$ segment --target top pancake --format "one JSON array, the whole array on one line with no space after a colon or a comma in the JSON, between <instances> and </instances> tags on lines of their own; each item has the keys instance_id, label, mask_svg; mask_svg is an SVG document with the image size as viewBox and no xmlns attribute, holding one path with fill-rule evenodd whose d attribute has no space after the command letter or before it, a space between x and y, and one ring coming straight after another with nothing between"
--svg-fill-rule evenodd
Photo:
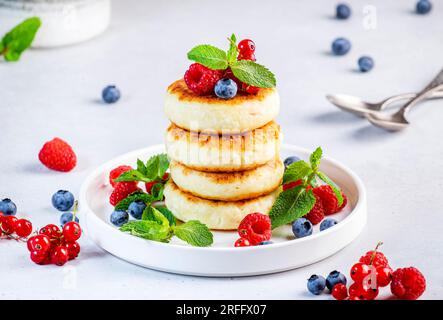
<instances>
[{"instance_id":1,"label":"top pancake","mask_svg":"<svg viewBox=\"0 0 443 320\"><path fill-rule=\"evenodd\" d=\"M165 112L168 118L174 123L180 127L190 131L204 132L209 133L243 133L261 127L270 122L278 115L280 104L279 96L276 88L263 88L255 95L247 94L240 92L232 99L222 99L212 95L204 96L198 96L188 89L183 79L174 82L168 88L165 101Z\"/></svg>"}]
</instances>

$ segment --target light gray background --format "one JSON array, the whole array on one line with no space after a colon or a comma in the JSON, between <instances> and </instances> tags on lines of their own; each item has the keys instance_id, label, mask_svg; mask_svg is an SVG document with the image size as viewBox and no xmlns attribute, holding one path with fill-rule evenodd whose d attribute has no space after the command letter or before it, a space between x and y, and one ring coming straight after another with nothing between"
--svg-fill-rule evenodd
<instances>
[{"instance_id":1,"label":"light gray background","mask_svg":"<svg viewBox=\"0 0 443 320\"><path fill-rule=\"evenodd\" d=\"M350 1L354 12L351 21L333 20L335 1L155 1L114 1L113 19L109 30L99 38L79 45L50 50L34 50L26 52L19 63L0 63L0 198L10 197L18 204L20 216L30 217L36 226L57 222L59 215L50 205L51 194L61 188L77 193L86 175L99 164L125 152L162 142L167 122L162 110L163 97L167 84L182 76L189 63L185 54L195 44L210 43L222 47L227 46L226 37L234 32L241 38L252 38L257 44L257 59L276 73L281 97L281 113L278 119L285 134L285 142L311 148L321 145L328 156L338 159L357 172L365 182L368 192L369 220L363 234L354 242L336 255L309 267L273 275L232 279L219 279L182 276L153 271L132 265L103 252L85 237L81 239L82 250L80 258L63 267L34 265L29 259L25 244L0 240L0 298L97 298L198 299L215 298L300 299L313 298L306 290L306 279L313 273L326 274L334 268L346 272L359 257L381 240L385 243L382 249L388 256L393 267L416 266L426 275L428 286L424 299L443 298L442 253L442 158L443 154L442 101L435 101L424 104L411 114L412 125L406 132L391 134L369 126L365 121L338 111L324 99L326 93L346 92L375 101L388 95L421 89L443 66L443 3L434 0L434 9L429 16L418 16L412 12L416 1ZM66 174L47 171L36 159L43 142L58 135L70 142L78 154L79 164L73 172ZM99 102L102 87L116 83L124 95L119 103L109 106ZM344 57L333 57L329 52L331 41L338 36L348 37L352 43L352 51ZM376 67L368 74L356 73L356 61L362 53L374 56ZM365 30L363 8L367 5L376 5L378 26L373 30ZM9 28L0 21L1 30Z\"/></svg>"}]
</instances>

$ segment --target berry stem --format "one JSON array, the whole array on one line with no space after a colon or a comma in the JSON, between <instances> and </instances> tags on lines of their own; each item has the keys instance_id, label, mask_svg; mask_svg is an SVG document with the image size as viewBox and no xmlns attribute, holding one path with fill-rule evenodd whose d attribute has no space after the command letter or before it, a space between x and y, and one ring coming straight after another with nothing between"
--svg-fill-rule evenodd
<instances>
[{"instance_id":1,"label":"berry stem","mask_svg":"<svg viewBox=\"0 0 443 320\"><path fill-rule=\"evenodd\" d=\"M369 265L372 265L374 259L376 255L377 251L382 244L383 246L383 242L381 241L379 241L376 246L371 257L371 259Z\"/></svg>"},{"instance_id":2,"label":"berry stem","mask_svg":"<svg viewBox=\"0 0 443 320\"><path fill-rule=\"evenodd\" d=\"M75 200L74 204L73 213L72 221L75 221L76 213L77 215L78 204L78 200Z\"/></svg>"}]
</instances>

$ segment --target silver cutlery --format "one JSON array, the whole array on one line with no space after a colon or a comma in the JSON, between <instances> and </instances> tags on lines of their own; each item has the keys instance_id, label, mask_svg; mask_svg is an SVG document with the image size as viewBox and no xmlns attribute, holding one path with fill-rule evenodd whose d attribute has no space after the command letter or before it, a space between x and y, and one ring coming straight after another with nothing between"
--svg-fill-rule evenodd
<instances>
[{"instance_id":1,"label":"silver cutlery","mask_svg":"<svg viewBox=\"0 0 443 320\"><path fill-rule=\"evenodd\" d=\"M390 131L398 131L404 129L410 124L406 117L410 110L419 102L428 98L432 94L438 91L443 89L443 68L438 74L423 90L418 93L416 97L407 102L404 106L394 113L388 114L380 112L367 114L365 115L369 122L376 126L384 129Z\"/></svg>"},{"instance_id":2,"label":"silver cutlery","mask_svg":"<svg viewBox=\"0 0 443 320\"><path fill-rule=\"evenodd\" d=\"M332 94L325 96L329 101L340 109L344 111L352 113L360 117L365 117L366 114L373 114L385 109L390 105L394 104L399 101L404 100L410 100L417 97L418 93L406 93L393 96L376 103L372 103L364 101L359 97L343 94ZM430 99L443 98L443 90L439 91L432 91L427 98Z\"/></svg>"}]
</instances>

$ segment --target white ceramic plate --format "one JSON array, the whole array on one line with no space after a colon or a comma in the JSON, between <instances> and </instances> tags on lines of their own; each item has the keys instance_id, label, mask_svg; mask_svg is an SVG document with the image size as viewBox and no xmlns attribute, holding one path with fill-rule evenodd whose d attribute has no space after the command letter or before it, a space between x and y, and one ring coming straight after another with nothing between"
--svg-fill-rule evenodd
<instances>
[{"instance_id":1,"label":"white ceramic plate","mask_svg":"<svg viewBox=\"0 0 443 320\"><path fill-rule=\"evenodd\" d=\"M340 213L330 216L340 221L337 225L327 230L320 232L317 224L312 235L301 239L294 239L290 226L283 226L273 231L272 244L262 246L235 248L233 245L238 236L237 232L214 232L214 243L212 247L202 248L190 246L175 237L169 244L140 239L120 231L108 221L113 208L108 201L112 189L108 182L109 171L121 164L135 165L137 158L144 160L155 154L164 152L164 145L156 145L120 156L102 165L90 174L82 186L80 194L80 213L87 235L98 245L110 253L129 262L149 268L163 271L190 275L207 276L248 276L279 272L305 266L323 259L342 249L357 237L366 223L366 192L361 180L349 169L333 160L328 158L323 159L321 167L348 195L348 205ZM310 151L295 146L284 145L282 149L282 159L292 154L308 160Z\"/></svg>"}]
</instances>

